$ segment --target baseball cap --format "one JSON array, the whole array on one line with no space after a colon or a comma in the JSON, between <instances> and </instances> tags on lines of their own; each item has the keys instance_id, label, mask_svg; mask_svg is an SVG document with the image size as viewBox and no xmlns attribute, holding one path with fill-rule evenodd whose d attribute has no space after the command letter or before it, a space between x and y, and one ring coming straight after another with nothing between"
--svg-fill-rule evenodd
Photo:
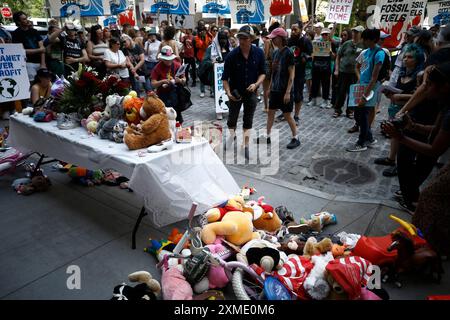
<instances>
[{"instance_id":1,"label":"baseball cap","mask_svg":"<svg viewBox=\"0 0 450 320\"><path fill-rule=\"evenodd\" d=\"M328 28L323 28L321 32L321 34L330 34L331 32L332 31Z\"/></svg>"},{"instance_id":2,"label":"baseball cap","mask_svg":"<svg viewBox=\"0 0 450 320\"><path fill-rule=\"evenodd\" d=\"M151 27L148 32L149 35L157 35L156 27Z\"/></svg>"},{"instance_id":3,"label":"baseball cap","mask_svg":"<svg viewBox=\"0 0 450 320\"><path fill-rule=\"evenodd\" d=\"M353 28L352 27L352 31L360 32L360 33L364 31L365 29L363 26L359 25L357 26Z\"/></svg>"},{"instance_id":4,"label":"baseball cap","mask_svg":"<svg viewBox=\"0 0 450 320\"><path fill-rule=\"evenodd\" d=\"M391 36L391 35L382 31L380 31L380 39L385 39Z\"/></svg>"},{"instance_id":5,"label":"baseball cap","mask_svg":"<svg viewBox=\"0 0 450 320\"><path fill-rule=\"evenodd\" d=\"M78 30L76 26L72 23L65 23L65 28L69 31L76 31Z\"/></svg>"},{"instance_id":6,"label":"baseball cap","mask_svg":"<svg viewBox=\"0 0 450 320\"><path fill-rule=\"evenodd\" d=\"M327 28L332 29L334 28L334 24L332 23L330 23L327 27Z\"/></svg>"},{"instance_id":7,"label":"baseball cap","mask_svg":"<svg viewBox=\"0 0 450 320\"><path fill-rule=\"evenodd\" d=\"M288 33L282 28L280 27L275 29L268 35L269 40L270 39L272 39L278 36L283 38L287 38L288 37Z\"/></svg>"},{"instance_id":8,"label":"baseball cap","mask_svg":"<svg viewBox=\"0 0 450 320\"><path fill-rule=\"evenodd\" d=\"M415 36L418 35L421 30L420 28L416 26L412 26L411 28L406 31L407 34L411 36Z\"/></svg>"},{"instance_id":9,"label":"baseball cap","mask_svg":"<svg viewBox=\"0 0 450 320\"><path fill-rule=\"evenodd\" d=\"M158 56L158 59L170 61L175 59L176 57L176 56L173 52L172 48L169 46L163 46Z\"/></svg>"},{"instance_id":10,"label":"baseball cap","mask_svg":"<svg viewBox=\"0 0 450 320\"><path fill-rule=\"evenodd\" d=\"M315 24L314 23L314 27L319 28L324 28L324 24L321 22L319 22Z\"/></svg>"},{"instance_id":11,"label":"baseball cap","mask_svg":"<svg viewBox=\"0 0 450 320\"><path fill-rule=\"evenodd\" d=\"M255 34L253 28L248 25L243 25L239 30L239 31L236 36L238 38L240 37L253 38Z\"/></svg>"}]
</instances>

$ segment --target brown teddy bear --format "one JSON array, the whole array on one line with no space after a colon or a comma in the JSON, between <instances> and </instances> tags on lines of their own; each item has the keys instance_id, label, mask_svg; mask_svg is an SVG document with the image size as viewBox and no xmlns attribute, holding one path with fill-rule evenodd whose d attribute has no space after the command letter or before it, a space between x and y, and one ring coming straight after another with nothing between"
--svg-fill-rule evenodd
<instances>
[{"instance_id":1,"label":"brown teddy bear","mask_svg":"<svg viewBox=\"0 0 450 320\"><path fill-rule=\"evenodd\" d=\"M325 238L319 242L317 242L316 238L310 236L307 240L303 249L303 255L307 258L309 258L314 255L319 254L323 254L327 252L332 250L332 246L333 244L330 238Z\"/></svg>"},{"instance_id":2,"label":"brown teddy bear","mask_svg":"<svg viewBox=\"0 0 450 320\"><path fill-rule=\"evenodd\" d=\"M124 139L124 141L130 150L142 149L154 145L171 138L171 133L169 128L169 124L166 112L165 104L158 98L156 94L149 94L145 99L142 108L148 117L149 118L138 125L132 125L126 129Z\"/></svg>"}]
</instances>

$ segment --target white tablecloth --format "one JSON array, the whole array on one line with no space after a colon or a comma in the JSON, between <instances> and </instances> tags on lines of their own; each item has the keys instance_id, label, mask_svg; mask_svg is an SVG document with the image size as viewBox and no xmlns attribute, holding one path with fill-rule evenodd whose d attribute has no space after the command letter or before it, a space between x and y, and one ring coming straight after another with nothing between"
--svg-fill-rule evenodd
<instances>
[{"instance_id":1,"label":"white tablecloth","mask_svg":"<svg viewBox=\"0 0 450 320\"><path fill-rule=\"evenodd\" d=\"M88 135L87 131L81 127L69 130L61 130L56 127L56 122L44 123L35 122L31 117L16 113L10 119L10 132L8 140L9 145L36 151L60 160L91 169L102 169L113 168L126 176L130 178L129 185L134 192L143 197L145 206L156 226L163 226L187 218L192 202L196 201L199 205L197 213L201 213L216 203L226 200L228 196L239 192L239 187L229 172L204 138L194 138L191 144L174 144L171 150L163 151L159 153L147 153L146 149L130 151L124 143L120 144L107 140L103 140L96 136Z\"/></svg>"}]
</instances>

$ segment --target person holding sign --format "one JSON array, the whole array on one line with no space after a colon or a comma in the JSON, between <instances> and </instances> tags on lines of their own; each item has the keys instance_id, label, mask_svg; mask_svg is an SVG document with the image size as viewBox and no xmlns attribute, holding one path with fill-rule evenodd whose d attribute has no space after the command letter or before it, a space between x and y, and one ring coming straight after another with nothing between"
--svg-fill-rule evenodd
<instances>
[{"instance_id":1,"label":"person holding sign","mask_svg":"<svg viewBox=\"0 0 450 320\"><path fill-rule=\"evenodd\" d=\"M320 107L323 108L330 108L332 107L329 101L329 97L331 73L331 60L332 56L336 50L336 46L330 37L331 30L327 28L323 28L321 32L321 38L313 41L313 58L312 81L312 100L311 105L317 105L317 98L319 95L319 89L321 89L323 101Z\"/></svg>"},{"instance_id":2,"label":"person holding sign","mask_svg":"<svg viewBox=\"0 0 450 320\"><path fill-rule=\"evenodd\" d=\"M270 135L275 116L275 112L279 109L281 110L285 119L288 123L292 133L292 137L291 141L287 146L288 149L293 149L301 145L297 135L297 127L291 114L293 110L294 96L293 88L294 89L295 66L294 55L287 45L287 41L288 33L282 28L275 28L268 37L272 40L274 44L277 48L274 52L273 56L272 73L269 103L269 108L267 122L267 135L266 139L267 144L271 143L270 139ZM257 142L261 142L259 138Z\"/></svg>"},{"instance_id":3,"label":"person holding sign","mask_svg":"<svg viewBox=\"0 0 450 320\"><path fill-rule=\"evenodd\" d=\"M359 103L355 108L354 115L356 122L360 129L359 132L359 139L353 147L347 148L347 152L359 152L367 150L367 145L372 146L378 141L373 138L370 126L369 117L370 112L374 112L373 107L366 107L365 104L376 94L374 91L379 84L378 77L385 58L385 53L377 44L380 37L380 29L367 29L362 32L362 37L364 45L367 49L361 52L357 59L356 70L357 77L359 78L359 84L364 85L364 90L362 98Z\"/></svg>"}]
</instances>

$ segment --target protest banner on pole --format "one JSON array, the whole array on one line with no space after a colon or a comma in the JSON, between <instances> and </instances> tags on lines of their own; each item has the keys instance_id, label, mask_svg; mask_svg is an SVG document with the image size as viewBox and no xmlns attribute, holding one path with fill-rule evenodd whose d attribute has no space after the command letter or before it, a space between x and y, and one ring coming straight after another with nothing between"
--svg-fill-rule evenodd
<instances>
[{"instance_id":1,"label":"protest banner on pole","mask_svg":"<svg viewBox=\"0 0 450 320\"><path fill-rule=\"evenodd\" d=\"M232 21L237 24L260 24L265 22L269 20L269 8L268 3L263 0L230 0L230 9L231 13Z\"/></svg>"},{"instance_id":2,"label":"protest banner on pole","mask_svg":"<svg viewBox=\"0 0 450 320\"><path fill-rule=\"evenodd\" d=\"M326 57L330 56L331 48L331 41L315 40L312 42L313 46L313 56L316 57Z\"/></svg>"},{"instance_id":3,"label":"protest banner on pole","mask_svg":"<svg viewBox=\"0 0 450 320\"><path fill-rule=\"evenodd\" d=\"M202 13L202 18L215 18L219 15L226 18L230 18L231 14L230 8L230 4L229 0L197 0L197 11Z\"/></svg>"},{"instance_id":4,"label":"protest banner on pole","mask_svg":"<svg viewBox=\"0 0 450 320\"><path fill-rule=\"evenodd\" d=\"M422 24L424 19L427 0L377 0L377 4L374 8L373 14L367 22L368 26L372 27L379 28L386 33L392 35L384 41L384 46L391 48L396 47L400 44L404 32L412 26Z\"/></svg>"},{"instance_id":5,"label":"protest banner on pole","mask_svg":"<svg viewBox=\"0 0 450 320\"><path fill-rule=\"evenodd\" d=\"M30 98L30 93L29 82L26 65L26 54L22 44L0 44L0 103L15 101Z\"/></svg>"},{"instance_id":6,"label":"protest banner on pole","mask_svg":"<svg viewBox=\"0 0 450 320\"><path fill-rule=\"evenodd\" d=\"M450 23L450 0L447 0L443 1L428 3L427 8L428 17L428 21L429 25L439 24L440 25L446 25Z\"/></svg>"},{"instance_id":7,"label":"protest banner on pole","mask_svg":"<svg viewBox=\"0 0 450 320\"><path fill-rule=\"evenodd\" d=\"M342 24L348 24L351 16L352 8L353 4L353 0L329 0L327 13L325 21L330 22Z\"/></svg>"},{"instance_id":8,"label":"protest banner on pole","mask_svg":"<svg viewBox=\"0 0 450 320\"><path fill-rule=\"evenodd\" d=\"M147 5L143 6L145 10L149 4L149 13L169 14L173 14L184 15L194 14L193 6L194 0L175 0L177 1L169 0L147 0Z\"/></svg>"},{"instance_id":9,"label":"protest banner on pole","mask_svg":"<svg viewBox=\"0 0 450 320\"><path fill-rule=\"evenodd\" d=\"M229 100L227 95L226 94L224 89L222 80L221 80L224 68L224 63L214 63L214 70L215 88L214 86L215 92L215 101L216 113L228 113L229 109L226 103Z\"/></svg>"},{"instance_id":10,"label":"protest banner on pole","mask_svg":"<svg viewBox=\"0 0 450 320\"><path fill-rule=\"evenodd\" d=\"M308 15L307 7L305 1L306 0L299 0L299 5L301 17L301 21L304 23L305 23L309 20Z\"/></svg>"},{"instance_id":11,"label":"protest banner on pole","mask_svg":"<svg viewBox=\"0 0 450 320\"><path fill-rule=\"evenodd\" d=\"M78 1L56 0L49 0L50 8L50 12L52 17L68 17L77 16L82 17L95 16L99 16L116 15L126 10L127 8L127 0L92 0Z\"/></svg>"}]
</instances>

